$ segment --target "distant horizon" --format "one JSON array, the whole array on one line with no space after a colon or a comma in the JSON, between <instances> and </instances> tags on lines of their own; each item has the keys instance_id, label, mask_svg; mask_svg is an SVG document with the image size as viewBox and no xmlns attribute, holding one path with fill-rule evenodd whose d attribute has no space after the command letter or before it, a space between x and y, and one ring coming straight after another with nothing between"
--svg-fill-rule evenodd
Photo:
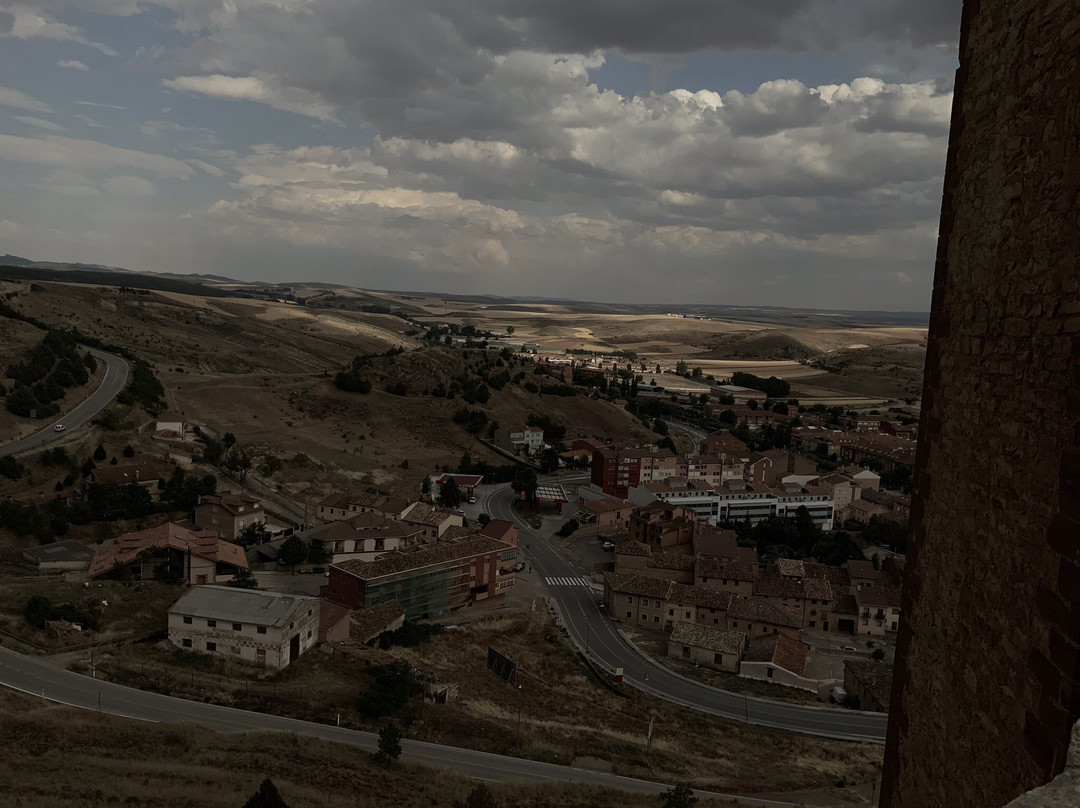
<instances>
[{"instance_id":1,"label":"distant horizon","mask_svg":"<svg viewBox=\"0 0 1080 808\"><path fill-rule=\"evenodd\" d=\"M922 311L930 307L962 0L675 0L659 3L416 0L408 3L305 0L301 3L157 0L52 0L32 4L0 0L0 159L7 191L0 200L0 239L12 252L164 273L225 266L238 279L303 277L360 288L445 289L555 299L680 301L731 300L845 311Z\"/></svg>"},{"instance_id":2,"label":"distant horizon","mask_svg":"<svg viewBox=\"0 0 1080 808\"><path fill-rule=\"evenodd\" d=\"M357 286L333 282L292 280L269 281L260 279L246 280L214 272L183 273L154 271L82 262L69 262L38 260L9 253L0 255L0 267L5 267L63 271L73 271L57 267L83 268L87 271L113 271L136 275L167 276L182 278L212 278L224 283L276 286L321 286L356 291L392 295L413 294L431 297L469 301L491 300L525 304L529 303L574 304L581 306L655 308L657 313L690 314L694 309L771 310L812 314L820 316L861 314L866 315L907 315L929 319L930 311L898 309L835 309L819 307L799 307L768 304L732 303L617 301L606 302L582 298L523 295L507 295L492 293L469 293L422 289L384 288ZM5 264L4 259L18 259L29 264ZM686 312L674 311L682 307Z\"/></svg>"}]
</instances>

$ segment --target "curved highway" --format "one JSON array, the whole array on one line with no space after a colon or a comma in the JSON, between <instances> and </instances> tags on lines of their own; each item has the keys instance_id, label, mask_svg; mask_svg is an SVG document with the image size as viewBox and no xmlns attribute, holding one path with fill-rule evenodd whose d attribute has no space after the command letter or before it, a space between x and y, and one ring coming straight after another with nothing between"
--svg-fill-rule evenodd
<instances>
[{"instance_id":1,"label":"curved highway","mask_svg":"<svg viewBox=\"0 0 1080 808\"><path fill-rule=\"evenodd\" d=\"M881 713L854 711L839 708L811 706L754 698L721 690L682 676L643 655L620 634L616 623L605 614L601 603L579 571L559 555L549 542L517 517L513 504L516 494L507 486L489 493L485 498L487 512L493 517L517 523L521 535L519 544L533 568L547 585L558 606L572 640L592 661L611 673L620 667L624 669L624 681L642 691L674 703L714 715L751 724L844 740L884 743L888 716Z\"/></svg>"},{"instance_id":2,"label":"curved highway","mask_svg":"<svg viewBox=\"0 0 1080 808\"><path fill-rule=\"evenodd\" d=\"M377 751L377 734L182 699L139 690L63 670L39 658L25 656L0 647L0 685L66 705L136 719L162 723L189 722L220 732L276 731L292 733L350 745L372 752ZM417 741L404 740L402 759L408 762L449 770L477 779L539 783L576 783L640 793L660 793L671 787L664 784L599 772ZM723 797L734 804L762 808L795 808L793 803L698 791L702 796Z\"/></svg>"},{"instance_id":3,"label":"curved highway","mask_svg":"<svg viewBox=\"0 0 1080 808\"><path fill-rule=\"evenodd\" d=\"M96 390L70 412L53 420L47 427L32 435L12 442L0 447L0 456L19 454L33 449L37 449L61 440L71 431L87 423L109 404L128 382L129 362L119 356L90 348L90 353L97 359L105 363L105 372L101 382ZM59 433L53 428L58 424L63 424L65 429Z\"/></svg>"}]
</instances>

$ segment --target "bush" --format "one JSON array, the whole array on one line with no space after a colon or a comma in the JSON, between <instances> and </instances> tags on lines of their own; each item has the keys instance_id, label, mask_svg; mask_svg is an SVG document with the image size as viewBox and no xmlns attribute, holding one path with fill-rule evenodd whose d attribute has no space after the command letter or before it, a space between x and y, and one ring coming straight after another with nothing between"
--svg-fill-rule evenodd
<instances>
[{"instance_id":1,"label":"bush","mask_svg":"<svg viewBox=\"0 0 1080 808\"><path fill-rule=\"evenodd\" d=\"M562 525L557 532L557 535L564 537L568 537L578 529L580 525L577 519L571 518Z\"/></svg>"},{"instance_id":2,"label":"bush","mask_svg":"<svg viewBox=\"0 0 1080 808\"><path fill-rule=\"evenodd\" d=\"M153 367L147 362L137 358L130 364L130 378L127 386L117 397L118 402L125 405L138 404L149 410L158 410L164 408L164 388L156 376Z\"/></svg>"},{"instance_id":3,"label":"bush","mask_svg":"<svg viewBox=\"0 0 1080 808\"><path fill-rule=\"evenodd\" d=\"M443 633L444 626L436 624L421 624L406 620L401 627L393 631L381 634L379 638L379 647L385 649L395 646L406 647L413 647L426 643L433 637Z\"/></svg>"},{"instance_id":4,"label":"bush","mask_svg":"<svg viewBox=\"0 0 1080 808\"><path fill-rule=\"evenodd\" d=\"M357 708L366 719L374 719L390 715L404 715L411 699L422 691L422 687L413 674L407 662L399 661L371 668L372 680L371 686L357 699Z\"/></svg>"}]
</instances>

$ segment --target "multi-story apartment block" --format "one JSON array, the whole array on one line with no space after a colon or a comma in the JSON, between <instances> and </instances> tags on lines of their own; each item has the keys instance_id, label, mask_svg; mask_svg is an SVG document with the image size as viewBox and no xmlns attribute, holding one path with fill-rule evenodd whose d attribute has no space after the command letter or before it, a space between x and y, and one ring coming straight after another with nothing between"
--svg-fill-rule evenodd
<instances>
[{"instance_id":1,"label":"multi-story apartment block","mask_svg":"<svg viewBox=\"0 0 1080 808\"><path fill-rule=\"evenodd\" d=\"M484 535L474 535L459 540L386 553L373 561L348 560L330 566L328 583L321 588L322 597L355 610L394 599L404 607L408 618L412 620L442 615L469 602L504 594L514 584L514 575L499 575L500 566L517 559L517 547Z\"/></svg>"}]
</instances>

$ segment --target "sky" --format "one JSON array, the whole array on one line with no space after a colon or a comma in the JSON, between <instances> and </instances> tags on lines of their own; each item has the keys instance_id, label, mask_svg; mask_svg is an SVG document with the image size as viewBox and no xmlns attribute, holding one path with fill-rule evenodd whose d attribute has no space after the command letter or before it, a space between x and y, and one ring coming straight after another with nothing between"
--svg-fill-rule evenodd
<instances>
[{"instance_id":1,"label":"sky","mask_svg":"<svg viewBox=\"0 0 1080 808\"><path fill-rule=\"evenodd\" d=\"M268 282L319 281L367 288L567 298L616 302L770 305L839 309L928 310L959 32L959 0L246 0L0 0L0 251L39 260L97 263L147 271L214 274Z\"/></svg>"}]
</instances>

